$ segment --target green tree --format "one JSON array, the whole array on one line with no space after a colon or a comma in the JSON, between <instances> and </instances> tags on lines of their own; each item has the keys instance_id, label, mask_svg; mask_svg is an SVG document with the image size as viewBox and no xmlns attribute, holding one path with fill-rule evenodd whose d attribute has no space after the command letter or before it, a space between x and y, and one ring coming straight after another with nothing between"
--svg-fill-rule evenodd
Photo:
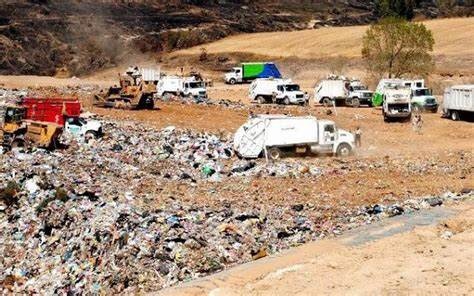
<instances>
[{"instance_id":1,"label":"green tree","mask_svg":"<svg viewBox=\"0 0 474 296\"><path fill-rule=\"evenodd\" d=\"M363 38L362 55L369 71L374 75L380 77L388 76L389 78L396 77L400 77L406 74L427 76L433 70L434 66L430 52L433 52L434 40L431 31L426 28L423 24L409 22L403 19L392 17L383 19L378 23L370 26Z\"/></svg>"}]
</instances>

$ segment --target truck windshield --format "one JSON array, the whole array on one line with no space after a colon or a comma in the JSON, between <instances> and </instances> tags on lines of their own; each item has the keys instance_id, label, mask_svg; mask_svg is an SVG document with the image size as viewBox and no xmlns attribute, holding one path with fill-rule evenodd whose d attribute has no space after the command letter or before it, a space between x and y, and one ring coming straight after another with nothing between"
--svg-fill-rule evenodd
<instances>
[{"instance_id":1,"label":"truck windshield","mask_svg":"<svg viewBox=\"0 0 474 296\"><path fill-rule=\"evenodd\" d=\"M201 82L190 82L189 84L189 88L199 88L203 87L203 83Z\"/></svg>"},{"instance_id":2,"label":"truck windshield","mask_svg":"<svg viewBox=\"0 0 474 296\"><path fill-rule=\"evenodd\" d=\"M285 90L288 91L299 91L300 89L299 85L295 84L288 84L290 85L285 85Z\"/></svg>"},{"instance_id":3,"label":"truck windshield","mask_svg":"<svg viewBox=\"0 0 474 296\"><path fill-rule=\"evenodd\" d=\"M428 96L432 95L430 89L418 89L414 91L414 96Z\"/></svg>"}]
</instances>

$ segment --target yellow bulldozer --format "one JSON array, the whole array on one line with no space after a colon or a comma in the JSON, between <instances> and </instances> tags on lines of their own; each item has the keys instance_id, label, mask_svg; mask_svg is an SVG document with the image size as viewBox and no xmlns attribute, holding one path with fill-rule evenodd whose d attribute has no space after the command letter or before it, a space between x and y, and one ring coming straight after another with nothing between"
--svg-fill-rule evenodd
<instances>
[{"instance_id":1,"label":"yellow bulldozer","mask_svg":"<svg viewBox=\"0 0 474 296\"><path fill-rule=\"evenodd\" d=\"M155 104L156 86L159 78L153 69L139 69L135 66L134 68L130 68L123 74L119 74L119 86L115 85L106 90L102 90L94 96L94 105L98 106L107 107L129 109L153 109Z\"/></svg>"},{"instance_id":2,"label":"yellow bulldozer","mask_svg":"<svg viewBox=\"0 0 474 296\"><path fill-rule=\"evenodd\" d=\"M62 126L54 123L26 120L26 108L13 105L7 105L5 106L0 106L0 137L3 147L10 148L15 148L20 147L27 148L33 146L45 148L53 148L57 147L59 137L62 131Z\"/></svg>"}]
</instances>

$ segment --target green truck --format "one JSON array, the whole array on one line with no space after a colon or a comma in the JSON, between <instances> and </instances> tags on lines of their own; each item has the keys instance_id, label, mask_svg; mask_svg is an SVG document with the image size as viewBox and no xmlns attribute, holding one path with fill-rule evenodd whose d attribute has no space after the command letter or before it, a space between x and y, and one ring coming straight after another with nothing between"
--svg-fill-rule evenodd
<instances>
[{"instance_id":1,"label":"green truck","mask_svg":"<svg viewBox=\"0 0 474 296\"><path fill-rule=\"evenodd\" d=\"M226 83L231 84L250 82L255 79L260 78L282 78L281 74L275 64L271 62L255 62L251 63L242 63L241 66L232 68L232 70L226 73L224 77Z\"/></svg>"}]
</instances>

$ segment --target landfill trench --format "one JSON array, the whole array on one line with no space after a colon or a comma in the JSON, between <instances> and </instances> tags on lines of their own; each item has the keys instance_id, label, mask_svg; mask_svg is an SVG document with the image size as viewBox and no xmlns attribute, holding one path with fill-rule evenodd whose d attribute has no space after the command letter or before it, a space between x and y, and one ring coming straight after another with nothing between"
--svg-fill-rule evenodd
<instances>
[{"instance_id":1,"label":"landfill trench","mask_svg":"<svg viewBox=\"0 0 474 296\"><path fill-rule=\"evenodd\" d=\"M114 119L110 115L97 118L103 122L104 136L96 140L82 141L64 135L61 139L64 147L52 151L41 149L3 151L0 155L0 180L1 268L3 272L0 284L3 293L124 293L151 292L219 272L240 264L257 260L306 243L339 236L350 230L385 219L472 198L473 179L472 172L473 154L468 150L446 151L439 149L438 153L400 157L377 155L343 158L325 157L285 158L279 161L266 163L265 159L243 160L235 156L232 147L232 133L216 132L173 126L159 127L152 122L144 123L143 119L136 120Z\"/></svg>"}]
</instances>

